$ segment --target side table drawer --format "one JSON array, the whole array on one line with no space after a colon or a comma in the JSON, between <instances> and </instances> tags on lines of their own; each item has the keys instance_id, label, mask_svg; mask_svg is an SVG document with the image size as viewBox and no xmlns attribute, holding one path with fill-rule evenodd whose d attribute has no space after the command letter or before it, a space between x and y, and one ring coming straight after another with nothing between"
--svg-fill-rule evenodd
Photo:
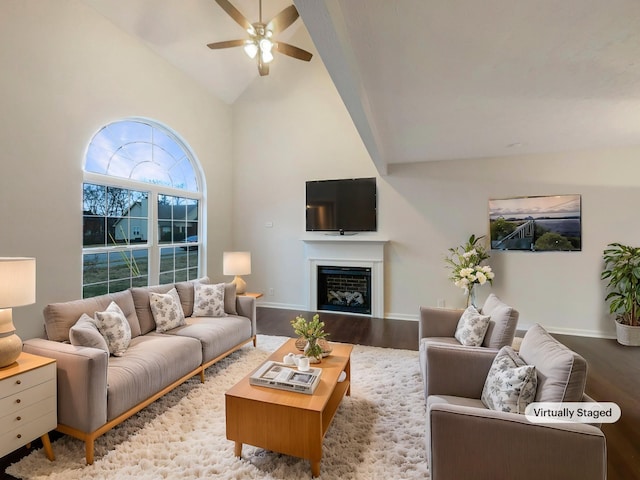
<instances>
[{"instance_id":1,"label":"side table drawer","mask_svg":"<svg viewBox=\"0 0 640 480\"><path fill-rule=\"evenodd\" d=\"M39 401L10 414L0 417L0 436L4 436L6 432L19 428L45 415L49 415L54 412L56 412L56 398L52 396L47 398L41 398Z\"/></svg>"},{"instance_id":2,"label":"side table drawer","mask_svg":"<svg viewBox=\"0 0 640 480\"><path fill-rule=\"evenodd\" d=\"M33 404L38 402L44 398L50 397L55 399L57 390L56 381L52 379L48 381L6 397L0 399L0 414L4 416L17 412ZM0 430L0 435L2 431Z\"/></svg>"},{"instance_id":3,"label":"side table drawer","mask_svg":"<svg viewBox=\"0 0 640 480\"><path fill-rule=\"evenodd\" d=\"M55 362L26 372L24 372L11 376L0 381L0 399L13 395L52 379L56 379L56 367Z\"/></svg>"},{"instance_id":4,"label":"side table drawer","mask_svg":"<svg viewBox=\"0 0 640 480\"><path fill-rule=\"evenodd\" d=\"M56 412L53 411L14 429L3 433L0 437L0 456L3 456L11 452L40 437L44 434L56 428L57 421Z\"/></svg>"}]
</instances>

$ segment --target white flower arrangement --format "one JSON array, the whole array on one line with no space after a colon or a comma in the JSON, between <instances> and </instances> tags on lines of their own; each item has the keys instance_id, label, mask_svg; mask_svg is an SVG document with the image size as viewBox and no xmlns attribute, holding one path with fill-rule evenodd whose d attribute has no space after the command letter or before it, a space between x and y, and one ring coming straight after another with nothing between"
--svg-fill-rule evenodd
<instances>
[{"instance_id":1,"label":"white flower arrangement","mask_svg":"<svg viewBox=\"0 0 640 480\"><path fill-rule=\"evenodd\" d=\"M481 265L482 262L490 258L485 249L479 242L484 236L475 238L472 234L467 243L458 247L449 249L449 254L445 261L447 265L452 271L450 278L456 287L462 288L468 297L468 304L472 294L473 290L476 285L483 285L488 282L491 284L494 278L494 273L489 265Z\"/></svg>"}]
</instances>

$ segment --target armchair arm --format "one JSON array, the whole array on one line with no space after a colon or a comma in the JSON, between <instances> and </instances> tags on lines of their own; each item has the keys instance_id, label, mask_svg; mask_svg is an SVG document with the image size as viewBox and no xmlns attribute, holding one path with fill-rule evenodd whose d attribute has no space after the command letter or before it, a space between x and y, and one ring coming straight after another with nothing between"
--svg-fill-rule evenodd
<instances>
[{"instance_id":1,"label":"armchair arm","mask_svg":"<svg viewBox=\"0 0 640 480\"><path fill-rule=\"evenodd\" d=\"M79 347L55 341L36 338L24 341L23 351L55 359L57 367L57 387L58 423L87 433L92 432L107 422L107 379L108 353L100 349L85 347Z\"/></svg>"},{"instance_id":2,"label":"armchair arm","mask_svg":"<svg viewBox=\"0 0 640 480\"><path fill-rule=\"evenodd\" d=\"M457 345L449 345L435 342L431 342L427 340L424 345L426 353L425 376L425 395L448 395L480 399L487 375L498 350L481 347L473 347Z\"/></svg>"},{"instance_id":3,"label":"armchair arm","mask_svg":"<svg viewBox=\"0 0 640 480\"><path fill-rule=\"evenodd\" d=\"M453 337L455 333L458 322L464 310L436 308L424 306L420 308L419 329L419 339L430 337Z\"/></svg>"},{"instance_id":4,"label":"armchair arm","mask_svg":"<svg viewBox=\"0 0 640 480\"><path fill-rule=\"evenodd\" d=\"M542 478L556 478L582 480L606 480L606 440L601 430L595 426L583 424L533 424L522 415L449 404L433 404L428 413L430 425L430 468L432 480L458 480L464 478L472 478L480 480L502 478L516 478L520 480L538 480Z\"/></svg>"},{"instance_id":5,"label":"armchair arm","mask_svg":"<svg viewBox=\"0 0 640 480\"><path fill-rule=\"evenodd\" d=\"M236 300L236 307L238 315L246 317L251 320L251 324L252 336L255 336L257 334L256 313L256 300L254 297L237 295Z\"/></svg>"}]
</instances>

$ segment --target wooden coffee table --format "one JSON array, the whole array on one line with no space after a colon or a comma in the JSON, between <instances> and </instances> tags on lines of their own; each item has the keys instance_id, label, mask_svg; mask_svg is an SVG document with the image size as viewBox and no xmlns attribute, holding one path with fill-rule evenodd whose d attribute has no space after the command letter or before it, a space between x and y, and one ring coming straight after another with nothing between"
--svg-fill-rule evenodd
<instances>
[{"instance_id":1,"label":"wooden coffee table","mask_svg":"<svg viewBox=\"0 0 640 480\"><path fill-rule=\"evenodd\" d=\"M225 394L226 416L226 434L228 439L235 442L235 456L241 457L243 443L310 460L312 476L319 477L323 440L338 407L345 394L350 396L350 357L353 345L332 343L333 352L319 364L311 365L323 369L319 385L312 395L275 389L267 387L249 385L249 374ZM281 361L287 353L299 353L295 346L295 340L291 339L270 356L268 360ZM344 371L347 376L342 382L338 382L339 374Z\"/></svg>"}]
</instances>

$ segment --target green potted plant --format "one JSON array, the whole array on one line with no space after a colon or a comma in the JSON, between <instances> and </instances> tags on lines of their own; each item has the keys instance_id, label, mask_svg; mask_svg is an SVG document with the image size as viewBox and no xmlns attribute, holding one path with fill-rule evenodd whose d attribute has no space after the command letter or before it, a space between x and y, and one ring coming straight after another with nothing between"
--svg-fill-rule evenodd
<instances>
[{"instance_id":1,"label":"green potted plant","mask_svg":"<svg viewBox=\"0 0 640 480\"><path fill-rule=\"evenodd\" d=\"M610 243L603 252L604 268L601 274L601 279L608 280L607 287L608 293L604 300L609 302L609 312L616 315L616 332L618 342L624 345L640 346L640 248L623 245L619 243Z\"/></svg>"},{"instance_id":2,"label":"green potted plant","mask_svg":"<svg viewBox=\"0 0 640 480\"><path fill-rule=\"evenodd\" d=\"M315 314L309 323L303 316L297 316L291 323L295 333L302 339L306 340L306 344L304 348L304 354L310 359L310 363L319 363L323 356L323 349L319 341L323 339L328 335L324 330L325 322L321 322L318 314Z\"/></svg>"}]
</instances>

